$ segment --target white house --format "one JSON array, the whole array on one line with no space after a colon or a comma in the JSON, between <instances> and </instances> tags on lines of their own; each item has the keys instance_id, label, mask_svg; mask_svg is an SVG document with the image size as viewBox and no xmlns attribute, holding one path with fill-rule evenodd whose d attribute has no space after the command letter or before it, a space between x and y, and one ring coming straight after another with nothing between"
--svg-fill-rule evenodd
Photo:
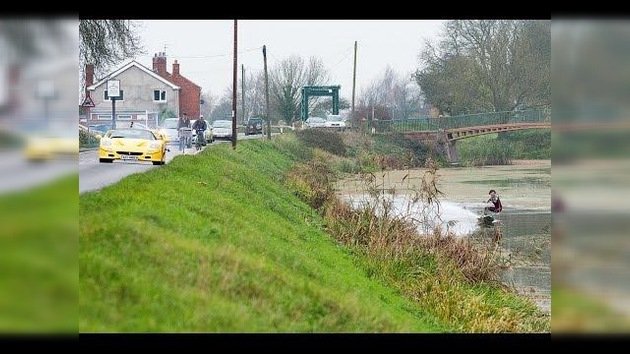
<instances>
[{"instance_id":1,"label":"white house","mask_svg":"<svg viewBox=\"0 0 630 354\"><path fill-rule=\"evenodd\" d=\"M116 122L117 127L129 126L132 121L143 123L150 127L157 126L159 113L165 109L171 110L178 117L180 113L180 87L159 75L150 69L135 61L131 61L94 84L94 69L92 65L86 65L86 98L83 102L82 106L87 109L87 124L106 124L112 122L112 102L107 92L107 81L113 79L119 80L121 95L115 102Z\"/></svg>"}]
</instances>

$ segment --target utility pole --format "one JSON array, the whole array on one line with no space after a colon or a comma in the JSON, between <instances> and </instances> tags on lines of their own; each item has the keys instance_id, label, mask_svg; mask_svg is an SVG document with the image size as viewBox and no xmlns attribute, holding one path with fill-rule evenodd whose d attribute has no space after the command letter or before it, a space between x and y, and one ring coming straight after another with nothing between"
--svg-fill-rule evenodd
<instances>
[{"instance_id":1,"label":"utility pole","mask_svg":"<svg viewBox=\"0 0 630 354\"><path fill-rule=\"evenodd\" d=\"M116 120L115 103L116 99L118 99L121 93L120 90L120 80L108 80L107 83L107 90L108 96L112 103L112 129L116 129Z\"/></svg>"},{"instance_id":2,"label":"utility pole","mask_svg":"<svg viewBox=\"0 0 630 354\"><path fill-rule=\"evenodd\" d=\"M116 119L115 102L116 101L115 97L110 97L110 99L112 103L112 129L116 129Z\"/></svg>"},{"instance_id":3,"label":"utility pole","mask_svg":"<svg viewBox=\"0 0 630 354\"><path fill-rule=\"evenodd\" d=\"M242 83L242 106L241 104L242 110L242 114L241 112L242 120L242 124L245 124L245 73L244 64L242 64L242 75L241 79Z\"/></svg>"},{"instance_id":4,"label":"utility pole","mask_svg":"<svg viewBox=\"0 0 630 354\"><path fill-rule=\"evenodd\" d=\"M270 140L271 138L271 118L270 113L269 96L268 75L267 66L266 45L263 45L264 68L265 82L265 90L266 108L267 130L267 139Z\"/></svg>"},{"instance_id":5,"label":"utility pole","mask_svg":"<svg viewBox=\"0 0 630 354\"><path fill-rule=\"evenodd\" d=\"M357 41L355 41L354 46L354 60L353 77L352 98L352 109L351 111L352 117L353 122L355 118L355 97L356 77L356 73L357 53Z\"/></svg>"},{"instance_id":6,"label":"utility pole","mask_svg":"<svg viewBox=\"0 0 630 354\"><path fill-rule=\"evenodd\" d=\"M237 21L235 18L234 23L234 47L233 70L233 91L232 114L232 145L233 149L236 149L237 131L237 124L236 120L237 108Z\"/></svg>"},{"instance_id":7,"label":"utility pole","mask_svg":"<svg viewBox=\"0 0 630 354\"><path fill-rule=\"evenodd\" d=\"M370 126L371 134L373 135L375 131L375 125L374 121L375 115L375 108L373 104L372 109L372 118L370 122L371 123Z\"/></svg>"}]
</instances>

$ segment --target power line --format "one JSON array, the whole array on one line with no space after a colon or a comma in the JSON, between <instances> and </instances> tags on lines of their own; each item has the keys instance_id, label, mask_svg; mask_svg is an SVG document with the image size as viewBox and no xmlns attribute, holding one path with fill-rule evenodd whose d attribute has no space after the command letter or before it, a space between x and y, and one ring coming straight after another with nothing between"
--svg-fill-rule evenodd
<instances>
[{"instance_id":1,"label":"power line","mask_svg":"<svg viewBox=\"0 0 630 354\"><path fill-rule=\"evenodd\" d=\"M353 53L353 51L351 50L339 61L331 67L330 72L331 74L337 71L338 69L337 67L345 60L350 57Z\"/></svg>"},{"instance_id":2,"label":"power line","mask_svg":"<svg viewBox=\"0 0 630 354\"><path fill-rule=\"evenodd\" d=\"M330 79L333 81L339 81L339 76L338 78L339 70L342 67L338 66L347 59L353 54L354 50L351 50L350 52L345 55L342 59L332 66L330 70L329 71L330 75Z\"/></svg>"},{"instance_id":3,"label":"power line","mask_svg":"<svg viewBox=\"0 0 630 354\"><path fill-rule=\"evenodd\" d=\"M270 52L268 52L268 53L275 61L280 62L282 61L280 60L276 57L275 56L275 55Z\"/></svg>"},{"instance_id":4,"label":"power line","mask_svg":"<svg viewBox=\"0 0 630 354\"><path fill-rule=\"evenodd\" d=\"M192 56L182 56L174 54L168 54L175 58L180 59L198 59L215 58L222 57L231 56L234 54L230 52L231 53L221 54L210 55ZM262 46L257 47L248 49L242 51L241 54L244 53L251 52L257 50L261 50ZM153 55L145 54L141 55L138 56L142 57L153 57Z\"/></svg>"}]
</instances>

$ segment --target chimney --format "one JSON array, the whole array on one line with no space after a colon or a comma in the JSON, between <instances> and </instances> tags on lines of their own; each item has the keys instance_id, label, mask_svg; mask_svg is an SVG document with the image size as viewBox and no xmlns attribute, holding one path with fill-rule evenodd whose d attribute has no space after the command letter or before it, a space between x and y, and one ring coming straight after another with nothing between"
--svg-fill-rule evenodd
<instances>
[{"instance_id":1,"label":"chimney","mask_svg":"<svg viewBox=\"0 0 630 354\"><path fill-rule=\"evenodd\" d=\"M88 92L87 87L88 87L94 84L94 64L86 64L85 67L85 89L86 97L88 96Z\"/></svg>"},{"instance_id":2,"label":"chimney","mask_svg":"<svg viewBox=\"0 0 630 354\"><path fill-rule=\"evenodd\" d=\"M157 73L159 75L165 77L167 76L166 68L167 60L165 54L160 52L161 53L156 53L153 58L153 71Z\"/></svg>"},{"instance_id":3,"label":"chimney","mask_svg":"<svg viewBox=\"0 0 630 354\"><path fill-rule=\"evenodd\" d=\"M172 75L175 76L179 76L179 68L180 66L176 59L172 66Z\"/></svg>"}]
</instances>

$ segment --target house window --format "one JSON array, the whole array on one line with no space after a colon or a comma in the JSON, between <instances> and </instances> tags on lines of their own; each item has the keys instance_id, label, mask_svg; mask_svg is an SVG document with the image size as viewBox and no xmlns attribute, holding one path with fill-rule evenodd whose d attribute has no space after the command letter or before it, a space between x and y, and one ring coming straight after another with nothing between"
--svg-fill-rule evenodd
<instances>
[{"instance_id":1,"label":"house window","mask_svg":"<svg viewBox=\"0 0 630 354\"><path fill-rule=\"evenodd\" d=\"M132 118L132 116L131 115L127 115L123 114L119 115L117 114L116 116L117 120L131 120Z\"/></svg>"},{"instance_id":2,"label":"house window","mask_svg":"<svg viewBox=\"0 0 630 354\"><path fill-rule=\"evenodd\" d=\"M111 121L112 119L111 115L107 115L99 114L97 117L98 120L106 120Z\"/></svg>"},{"instance_id":3,"label":"house window","mask_svg":"<svg viewBox=\"0 0 630 354\"><path fill-rule=\"evenodd\" d=\"M120 90L120 96L115 100L120 101L122 101L124 98L124 91L122 90ZM108 91L106 90L104 90L104 100L109 101L110 99L108 95Z\"/></svg>"},{"instance_id":4,"label":"house window","mask_svg":"<svg viewBox=\"0 0 630 354\"><path fill-rule=\"evenodd\" d=\"M154 90L153 93L153 101L156 102L165 102L167 101L166 92L165 90Z\"/></svg>"}]
</instances>

